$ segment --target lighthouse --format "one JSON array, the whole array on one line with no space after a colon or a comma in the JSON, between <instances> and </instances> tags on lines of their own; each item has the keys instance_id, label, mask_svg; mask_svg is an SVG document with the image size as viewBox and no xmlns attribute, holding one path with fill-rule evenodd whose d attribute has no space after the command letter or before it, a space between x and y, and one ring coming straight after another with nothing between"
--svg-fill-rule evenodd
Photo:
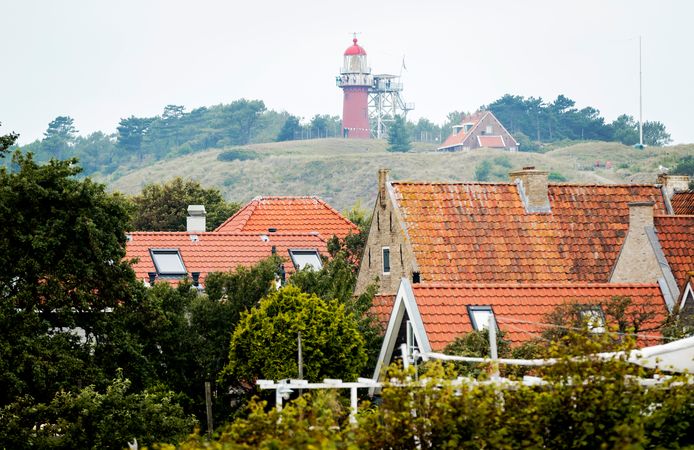
<instances>
[{"instance_id":1,"label":"lighthouse","mask_svg":"<svg viewBox=\"0 0 694 450\"><path fill-rule=\"evenodd\" d=\"M344 53L343 66L337 79L337 86L343 90L343 105L342 128L343 137L350 138L360 138L367 139L371 137L368 106L369 90L373 83L373 78L371 74L371 70L368 66L366 52L363 47L359 46L355 35L352 46L348 47Z\"/></svg>"}]
</instances>

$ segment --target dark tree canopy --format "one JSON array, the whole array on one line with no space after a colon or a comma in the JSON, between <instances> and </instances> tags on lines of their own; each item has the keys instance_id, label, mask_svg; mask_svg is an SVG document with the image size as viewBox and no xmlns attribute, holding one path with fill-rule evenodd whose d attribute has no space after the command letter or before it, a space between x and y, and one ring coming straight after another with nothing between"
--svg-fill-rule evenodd
<instances>
[{"instance_id":1,"label":"dark tree canopy","mask_svg":"<svg viewBox=\"0 0 694 450\"><path fill-rule=\"evenodd\" d=\"M286 120L276 139L277 142L293 140L297 138L297 134L300 138L301 126L299 122L299 118L295 116L290 115Z\"/></svg>"},{"instance_id":2,"label":"dark tree canopy","mask_svg":"<svg viewBox=\"0 0 694 450\"><path fill-rule=\"evenodd\" d=\"M140 231L186 231L187 206L193 204L204 204L207 214L207 230L212 230L236 212L240 206L236 203L230 203L225 201L218 189L202 187L199 182L177 177L163 184L150 184L145 186L140 195L133 197L134 210L133 215L133 229Z\"/></svg>"},{"instance_id":3,"label":"dark tree canopy","mask_svg":"<svg viewBox=\"0 0 694 450\"><path fill-rule=\"evenodd\" d=\"M7 151L10 147L14 145L19 136L17 133L12 132L6 135L0 135L0 158L4 158ZM1 126L1 121L0 124Z\"/></svg>"},{"instance_id":4,"label":"dark tree canopy","mask_svg":"<svg viewBox=\"0 0 694 450\"><path fill-rule=\"evenodd\" d=\"M77 131L74 125L74 120L68 116L60 116L49 123L48 129L44 133L44 137L42 144L44 151L53 157L59 159L67 157L69 148L73 146Z\"/></svg>"},{"instance_id":5,"label":"dark tree canopy","mask_svg":"<svg viewBox=\"0 0 694 450\"><path fill-rule=\"evenodd\" d=\"M387 150L391 152L406 152L411 149L411 145L409 131L407 128L405 120L402 116L396 116L394 122L388 127L388 145Z\"/></svg>"}]
</instances>

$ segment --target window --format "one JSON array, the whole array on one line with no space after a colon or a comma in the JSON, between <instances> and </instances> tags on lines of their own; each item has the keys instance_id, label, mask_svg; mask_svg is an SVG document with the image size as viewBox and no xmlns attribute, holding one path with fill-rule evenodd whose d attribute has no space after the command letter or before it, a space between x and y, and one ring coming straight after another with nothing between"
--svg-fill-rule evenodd
<instances>
[{"instance_id":1,"label":"window","mask_svg":"<svg viewBox=\"0 0 694 450\"><path fill-rule=\"evenodd\" d=\"M488 328L489 320L490 316L493 316L493 312L491 306L468 306L468 312L470 316L471 322L474 330L483 330Z\"/></svg>"},{"instance_id":2,"label":"window","mask_svg":"<svg viewBox=\"0 0 694 450\"><path fill-rule=\"evenodd\" d=\"M589 330L593 333L603 333L605 330L605 319L602 311L600 307L592 307L584 307L580 312L581 317L583 321L587 324Z\"/></svg>"},{"instance_id":3,"label":"window","mask_svg":"<svg viewBox=\"0 0 694 450\"><path fill-rule=\"evenodd\" d=\"M319 254L317 250L313 249L289 249L289 253L295 268L299 270L304 268L310 265L313 269L320 270L322 267L322 262Z\"/></svg>"},{"instance_id":4,"label":"window","mask_svg":"<svg viewBox=\"0 0 694 450\"><path fill-rule=\"evenodd\" d=\"M388 247L383 247L382 250L382 258L383 270L383 274L389 274L390 272L390 251Z\"/></svg>"},{"instance_id":5,"label":"window","mask_svg":"<svg viewBox=\"0 0 694 450\"><path fill-rule=\"evenodd\" d=\"M413 358L414 352L418 350L415 337L413 326L411 321L407 319L406 326L406 334L407 354L409 358Z\"/></svg>"},{"instance_id":6,"label":"window","mask_svg":"<svg viewBox=\"0 0 694 450\"><path fill-rule=\"evenodd\" d=\"M493 129L492 125L487 125L485 130L485 134L490 135L493 133Z\"/></svg>"},{"instance_id":7,"label":"window","mask_svg":"<svg viewBox=\"0 0 694 450\"><path fill-rule=\"evenodd\" d=\"M163 276L186 276L187 271L178 249L150 249L150 253L158 275Z\"/></svg>"}]
</instances>

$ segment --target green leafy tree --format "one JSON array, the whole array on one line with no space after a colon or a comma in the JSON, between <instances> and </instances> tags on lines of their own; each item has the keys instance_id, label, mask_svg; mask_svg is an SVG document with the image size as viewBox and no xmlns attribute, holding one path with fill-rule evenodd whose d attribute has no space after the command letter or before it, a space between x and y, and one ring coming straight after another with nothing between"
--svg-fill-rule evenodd
<instances>
[{"instance_id":1,"label":"green leafy tree","mask_svg":"<svg viewBox=\"0 0 694 450\"><path fill-rule=\"evenodd\" d=\"M0 135L0 158L4 158L7 151L10 147L14 145L19 136L17 133L12 132L6 135Z\"/></svg>"},{"instance_id":2,"label":"green leafy tree","mask_svg":"<svg viewBox=\"0 0 694 450\"><path fill-rule=\"evenodd\" d=\"M694 191L694 156L690 155L685 155L678 160L675 165L672 171L673 174L681 175L685 175L689 176L690 180L689 189Z\"/></svg>"},{"instance_id":3,"label":"green leafy tree","mask_svg":"<svg viewBox=\"0 0 694 450\"><path fill-rule=\"evenodd\" d=\"M610 125L613 131L613 139L626 145L633 145L639 143L639 137L638 124L633 117L625 114L621 115Z\"/></svg>"},{"instance_id":4,"label":"green leafy tree","mask_svg":"<svg viewBox=\"0 0 694 450\"><path fill-rule=\"evenodd\" d=\"M387 150L391 152L406 152L411 149L410 136L406 126L405 119L401 116L396 116L393 123L388 130L388 145Z\"/></svg>"},{"instance_id":5,"label":"green leafy tree","mask_svg":"<svg viewBox=\"0 0 694 450\"><path fill-rule=\"evenodd\" d=\"M279 142L283 141L287 141L296 139L297 135L300 136L301 130L301 126L299 122L299 118L295 116L290 115L286 120L276 139Z\"/></svg>"},{"instance_id":6,"label":"green leafy tree","mask_svg":"<svg viewBox=\"0 0 694 450\"><path fill-rule=\"evenodd\" d=\"M488 160L484 160L476 166L474 174L475 180L478 181L485 182L490 180L491 171L492 165Z\"/></svg>"},{"instance_id":7,"label":"green leafy tree","mask_svg":"<svg viewBox=\"0 0 694 450\"><path fill-rule=\"evenodd\" d=\"M316 296L303 293L295 287L289 286L272 293L262 300L259 305L243 315L232 335L229 351L229 363L221 375L227 379L241 380L250 383L259 378L280 379L298 376L297 354L298 350L297 337L301 333L304 379L316 381L326 378L356 379L366 361L363 338L359 332L356 320L338 301L325 301Z\"/></svg>"},{"instance_id":8,"label":"green leafy tree","mask_svg":"<svg viewBox=\"0 0 694 450\"><path fill-rule=\"evenodd\" d=\"M148 118L137 118L133 116L125 119L121 119L117 128L117 147L128 155L137 155L137 159L141 162L144 157L142 144L144 137L148 131L150 126L154 119Z\"/></svg>"},{"instance_id":9,"label":"green leafy tree","mask_svg":"<svg viewBox=\"0 0 694 450\"><path fill-rule=\"evenodd\" d=\"M671 136L667 131L665 126L662 122L654 121L646 121L643 125L643 137L645 145L660 147L668 144L672 142Z\"/></svg>"},{"instance_id":10,"label":"green leafy tree","mask_svg":"<svg viewBox=\"0 0 694 450\"><path fill-rule=\"evenodd\" d=\"M67 151L73 146L77 131L74 125L74 120L68 116L59 116L49 123L47 130L44 133L44 138L42 142L42 146L45 152L57 159L61 159L67 155Z\"/></svg>"},{"instance_id":11,"label":"green leafy tree","mask_svg":"<svg viewBox=\"0 0 694 450\"><path fill-rule=\"evenodd\" d=\"M141 194L132 198L133 206L133 229L140 231L186 231L187 206L193 204L201 204L205 206L208 231L214 229L237 211L240 206L236 203L230 203L225 201L218 189L212 188L203 188L199 182L178 177L162 184L149 184L144 187Z\"/></svg>"}]
</instances>

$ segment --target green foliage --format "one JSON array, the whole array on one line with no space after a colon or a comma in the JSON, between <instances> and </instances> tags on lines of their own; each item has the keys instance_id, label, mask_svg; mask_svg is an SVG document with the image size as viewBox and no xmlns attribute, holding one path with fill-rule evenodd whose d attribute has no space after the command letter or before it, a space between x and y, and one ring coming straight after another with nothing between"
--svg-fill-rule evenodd
<instances>
[{"instance_id":1,"label":"green foliage","mask_svg":"<svg viewBox=\"0 0 694 450\"><path fill-rule=\"evenodd\" d=\"M475 180L478 181L485 182L490 180L491 169L492 167L491 163L487 160L483 160L481 163L476 166L474 176Z\"/></svg>"},{"instance_id":2,"label":"green foliage","mask_svg":"<svg viewBox=\"0 0 694 450\"><path fill-rule=\"evenodd\" d=\"M120 375L112 380L103 392L89 386L76 392L59 391L49 403L33 403L31 397L23 397L16 402L5 406L0 411L0 442L12 448L45 448L66 449L83 448L120 449L136 439L139 445L150 445L158 441L180 439L192 430L195 423L193 417L185 415L178 403L176 394L161 387L150 389L140 392L132 392L129 381Z\"/></svg>"},{"instance_id":3,"label":"green foliage","mask_svg":"<svg viewBox=\"0 0 694 450\"><path fill-rule=\"evenodd\" d=\"M657 121L645 121L643 125L643 136L644 144L651 146L660 147L668 144L672 142L671 135L667 132L664 124Z\"/></svg>"},{"instance_id":4,"label":"green foliage","mask_svg":"<svg viewBox=\"0 0 694 450\"><path fill-rule=\"evenodd\" d=\"M473 357L490 357L489 334L487 330L479 330L470 332L456 338L444 348L444 353L451 355ZM455 364L458 371L463 374L470 376L479 376L485 368L479 364L460 362ZM497 351L500 358L510 357L510 343L503 338L503 332L497 332Z\"/></svg>"},{"instance_id":5,"label":"green foliage","mask_svg":"<svg viewBox=\"0 0 694 450\"><path fill-rule=\"evenodd\" d=\"M550 181L561 182L565 182L568 180L565 176L558 172L549 172L548 179Z\"/></svg>"},{"instance_id":6,"label":"green foliage","mask_svg":"<svg viewBox=\"0 0 694 450\"><path fill-rule=\"evenodd\" d=\"M259 156L257 152L235 148L234 149L226 150L222 152L217 156L217 160L222 161L234 161L236 160L241 161L257 159Z\"/></svg>"},{"instance_id":7,"label":"green foliage","mask_svg":"<svg viewBox=\"0 0 694 450\"><path fill-rule=\"evenodd\" d=\"M679 159L676 164L672 171L673 174L682 175L688 175L690 178L689 190L694 190L694 156L690 155L686 155Z\"/></svg>"},{"instance_id":8,"label":"green foliage","mask_svg":"<svg viewBox=\"0 0 694 450\"><path fill-rule=\"evenodd\" d=\"M19 136L17 133L12 132L6 135L0 135L0 158L4 158L7 151L10 147L14 145ZM0 124L1 126L1 121Z\"/></svg>"},{"instance_id":9,"label":"green foliage","mask_svg":"<svg viewBox=\"0 0 694 450\"><path fill-rule=\"evenodd\" d=\"M359 332L356 320L337 300L325 301L316 296L303 293L295 287L289 286L273 292L261 301L259 305L243 315L232 336L229 351L229 363L221 376L251 383L258 378L279 379L298 376L297 355L297 335L301 333L304 368L304 378L313 381L329 378L356 379L366 361L363 338Z\"/></svg>"},{"instance_id":10,"label":"green foliage","mask_svg":"<svg viewBox=\"0 0 694 450\"><path fill-rule=\"evenodd\" d=\"M295 116L290 115L286 120L276 139L277 142L293 140L301 137L301 126L299 122L299 118Z\"/></svg>"},{"instance_id":11,"label":"green foliage","mask_svg":"<svg viewBox=\"0 0 694 450\"><path fill-rule=\"evenodd\" d=\"M410 136L404 118L400 116L396 116L393 123L388 130L388 145L387 150L391 152L406 152L411 149Z\"/></svg>"},{"instance_id":12,"label":"green foliage","mask_svg":"<svg viewBox=\"0 0 694 450\"><path fill-rule=\"evenodd\" d=\"M213 230L238 210L240 205L236 203L227 203L217 188L203 188L198 181L184 179L177 177L167 182L162 184L149 184L144 187L141 194L132 198L133 206L133 229L140 231L186 231L187 206L193 204L203 204L206 210L207 230Z\"/></svg>"},{"instance_id":13,"label":"green foliage","mask_svg":"<svg viewBox=\"0 0 694 450\"><path fill-rule=\"evenodd\" d=\"M74 120L68 116L60 116L49 123L48 129L44 133L44 137L42 144L44 151L54 158L61 159L67 156L68 149L74 145L75 136L77 131L74 125Z\"/></svg>"}]
</instances>

